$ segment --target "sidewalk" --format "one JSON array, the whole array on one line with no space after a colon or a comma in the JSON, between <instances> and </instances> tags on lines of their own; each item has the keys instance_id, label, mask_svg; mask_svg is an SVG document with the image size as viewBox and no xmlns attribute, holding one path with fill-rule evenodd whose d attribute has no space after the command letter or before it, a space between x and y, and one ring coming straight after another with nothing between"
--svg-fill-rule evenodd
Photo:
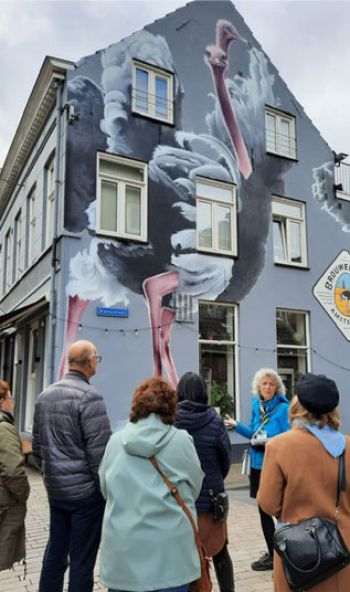
<instances>
[{"instance_id":1,"label":"sidewalk","mask_svg":"<svg viewBox=\"0 0 350 592\"><path fill-rule=\"evenodd\" d=\"M257 558L264 550L264 543L259 524L258 513L254 503L249 498L246 489L240 489L247 484L246 478L241 476L238 465L234 465L227 480L227 486L230 496L230 514L228 523L229 529L230 550L234 565L236 587L234 592L273 592L272 572L253 572L250 568L250 563ZM31 485L31 494L29 500L26 524L27 534L27 551L28 573L25 581L20 581L23 574L23 568L17 567L15 571L6 571L0 572L0 592L37 592L42 558L48 535L48 506L45 492L40 474L35 470L28 468ZM98 575L99 571L97 561L94 591L106 592L105 588L100 584ZM217 592L216 584L213 592Z\"/></svg>"}]
</instances>

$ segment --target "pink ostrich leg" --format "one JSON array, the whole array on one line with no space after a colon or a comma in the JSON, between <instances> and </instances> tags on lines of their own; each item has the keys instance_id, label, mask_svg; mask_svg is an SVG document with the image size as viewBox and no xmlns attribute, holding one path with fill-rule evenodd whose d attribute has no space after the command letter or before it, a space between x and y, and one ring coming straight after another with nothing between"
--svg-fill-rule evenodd
<instances>
[{"instance_id":1,"label":"pink ostrich leg","mask_svg":"<svg viewBox=\"0 0 350 592\"><path fill-rule=\"evenodd\" d=\"M170 351L170 337L172 325L174 321L176 314L173 310L163 307L161 315L161 327L160 331L161 349L161 358L162 362L166 369L169 380L173 385L175 389L178 382L178 376L176 370L175 364Z\"/></svg>"},{"instance_id":2,"label":"pink ostrich leg","mask_svg":"<svg viewBox=\"0 0 350 592\"><path fill-rule=\"evenodd\" d=\"M82 300L76 294L75 296L69 296L68 301L68 309L66 323L65 337L64 344L59 367L58 380L60 380L64 375L67 369L67 357L69 348L75 339L79 324L82 316L91 301L87 300Z\"/></svg>"},{"instance_id":3,"label":"pink ostrich leg","mask_svg":"<svg viewBox=\"0 0 350 592\"><path fill-rule=\"evenodd\" d=\"M162 375L162 364L160 342L160 328L162 321L162 297L173 292L178 288L179 284L178 274L175 272L168 272L147 278L143 283L143 290L147 301L149 313L152 341L154 369L154 374L158 376Z\"/></svg>"}]
</instances>

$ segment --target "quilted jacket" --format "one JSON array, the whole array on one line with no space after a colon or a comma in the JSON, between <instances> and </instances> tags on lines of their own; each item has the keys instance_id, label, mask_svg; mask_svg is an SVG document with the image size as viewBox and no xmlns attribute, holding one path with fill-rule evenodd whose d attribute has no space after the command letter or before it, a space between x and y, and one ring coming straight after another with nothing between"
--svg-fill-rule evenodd
<instances>
[{"instance_id":1,"label":"quilted jacket","mask_svg":"<svg viewBox=\"0 0 350 592\"><path fill-rule=\"evenodd\" d=\"M211 510L212 506L211 498L209 492L211 489L215 493L224 491L224 479L228 473L231 463L231 443L222 419L212 407L201 403L186 400L179 403L176 421L176 427L187 430L192 437L205 475L202 486L201 491L196 503L197 512L206 512Z\"/></svg>"},{"instance_id":2,"label":"quilted jacket","mask_svg":"<svg viewBox=\"0 0 350 592\"><path fill-rule=\"evenodd\" d=\"M39 396L35 406L33 429L33 455L39 467L42 471L49 498L70 500L83 499L92 495L99 490L98 468L111 432L103 398L81 373L71 371L66 374L64 378L45 389Z\"/></svg>"}]
</instances>

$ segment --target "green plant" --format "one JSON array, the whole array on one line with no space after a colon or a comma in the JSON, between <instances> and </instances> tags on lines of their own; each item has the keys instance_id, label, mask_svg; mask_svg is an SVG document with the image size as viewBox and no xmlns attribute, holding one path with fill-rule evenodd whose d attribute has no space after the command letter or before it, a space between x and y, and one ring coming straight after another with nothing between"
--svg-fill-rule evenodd
<instances>
[{"instance_id":1,"label":"green plant","mask_svg":"<svg viewBox=\"0 0 350 592\"><path fill-rule=\"evenodd\" d=\"M214 381L211 384L211 390L210 388L211 393L210 400L211 405L220 408L220 413L223 417L227 414L232 414L234 406L232 397L223 386Z\"/></svg>"}]
</instances>

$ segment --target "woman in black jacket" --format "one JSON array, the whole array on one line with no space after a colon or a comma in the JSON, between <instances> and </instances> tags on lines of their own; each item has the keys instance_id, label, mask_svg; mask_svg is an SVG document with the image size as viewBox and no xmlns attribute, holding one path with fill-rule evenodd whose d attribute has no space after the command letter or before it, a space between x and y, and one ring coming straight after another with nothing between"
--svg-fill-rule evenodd
<instances>
[{"instance_id":1,"label":"woman in black jacket","mask_svg":"<svg viewBox=\"0 0 350 592\"><path fill-rule=\"evenodd\" d=\"M224 479L228 473L231 463L231 443L222 419L208 403L208 397L205 383L201 377L194 373L188 372L183 375L178 384L177 393L179 402L176 420L176 427L187 430L192 437L205 475L199 497L196 503L198 518L199 533L207 554L212 557L220 592L234 592L234 578L232 561L228 551L227 528L226 520L222 522L213 520L213 496L224 491Z\"/></svg>"}]
</instances>

